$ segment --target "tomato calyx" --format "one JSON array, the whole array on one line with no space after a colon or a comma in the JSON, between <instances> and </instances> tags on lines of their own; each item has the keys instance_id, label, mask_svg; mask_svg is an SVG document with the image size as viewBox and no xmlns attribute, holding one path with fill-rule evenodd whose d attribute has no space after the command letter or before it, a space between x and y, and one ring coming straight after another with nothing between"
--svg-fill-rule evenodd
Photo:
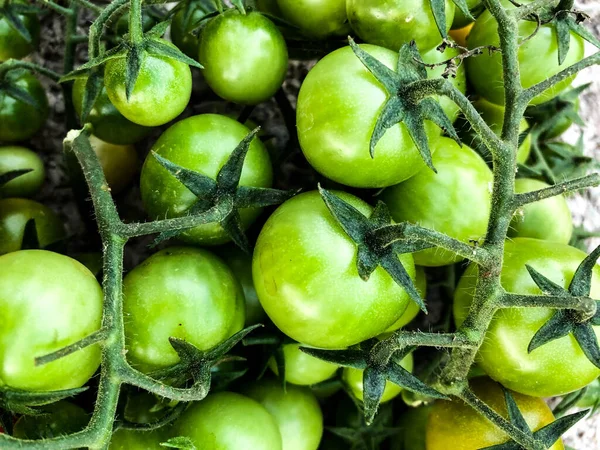
<instances>
[{"instance_id":1,"label":"tomato calyx","mask_svg":"<svg viewBox=\"0 0 600 450\"><path fill-rule=\"evenodd\" d=\"M600 326L600 301L589 299L580 302L580 309L558 309L548 321L536 332L528 346L528 353L552 341L563 337L572 334L584 353L591 363L600 368L600 347L592 326ZM579 298L588 298L591 290L592 273L597 260L600 256L600 247L598 247L584 260L578 268L567 290L547 278L528 265L528 271L535 282L542 291L560 299L571 299L575 301Z\"/></svg>"},{"instance_id":2,"label":"tomato calyx","mask_svg":"<svg viewBox=\"0 0 600 450\"><path fill-rule=\"evenodd\" d=\"M29 43L33 43L33 38L24 21L24 17L21 16L39 14L42 10L36 6L24 3L16 2L10 2L6 1L0 8L0 18L4 18L13 29L17 31L24 40Z\"/></svg>"},{"instance_id":3,"label":"tomato calyx","mask_svg":"<svg viewBox=\"0 0 600 450\"><path fill-rule=\"evenodd\" d=\"M349 38L350 45L355 54L363 64L383 86L389 95L378 118L370 140L370 154L373 159L375 147L387 130L398 123L402 123L406 126L411 137L427 166L435 171L429 146L424 121L429 119L441 128L460 145L460 140L452 123L437 101L431 98L425 98L419 101L412 98L414 93L418 94L419 88L418 82L427 79L426 67L414 43L403 45L399 51L398 66L396 72L386 66L358 46L353 39Z\"/></svg>"},{"instance_id":4,"label":"tomato calyx","mask_svg":"<svg viewBox=\"0 0 600 450\"><path fill-rule=\"evenodd\" d=\"M40 413L34 408L37 407L47 405L79 394L87 390L87 387L75 388L55 391L39 392L24 391L4 386L0 388L0 410L10 411L15 414L34 415Z\"/></svg>"},{"instance_id":5,"label":"tomato calyx","mask_svg":"<svg viewBox=\"0 0 600 450\"><path fill-rule=\"evenodd\" d=\"M326 350L303 347L299 348L304 352L310 355L341 366L363 370L363 393L364 415L367 424L371 424L377 412L385 387L386 381L390 381L406 390L434 399L446 399L447 397L424 383L398 363L415 349L411 346L405 347L394 353L393 357L385 361L378 361L372 351L378 343L378 339L371 339L347 350Z\"/></svg>"},{"instance_id":6,"label":"tomato calyx","mask_svg":"<svg viewBox=\"0 0 600 450\"><path fill-rule=\"evenodd\" d=\"M446 19L446 6L444 0L430 0L430 5L436 24L441 36L445 39L448 37ZM470 21L475 21L475 20L467 3L466 0L452 0L453 2L463 15Z\"/></svg>"},{"instance_id":7,"label":"tomato calyx","mask_svg":"<svg viewBox=\"0 0 600 450\"><path fill-rule=\"evenodd\" d=\"M218 173L216 181L205 175L177 165L153 152L154 158L178 180L198 197L198 201L189 208L188 215L195 215L220 205L227 213L219 223L235 243L245 252L250 253L250 245L243 229L239 213L241 208L259 208L279 204L295 195L297 191L284 191L275 189L244 186L239 185L240 179L245 158L252 141L260 130L260 126L247 135L231 154L228 160ZM155 244L179 235L185 230L164 231L155 239Z\"/></svg>"},{"instance_id":8,"label":"tomato calyx","mask_svg":"<svg viewBox=\"0 0 600 450\"><path fill-rule=\"evenodd\" d=\"M5 72L0 70L0 93L33 107L38 111L45 111L45 105L40 104L29 92L26 88L19 86L19 82L22 76L26 75L30 72L23 68L18 67L14 69L9 69Z\"/></svg>"}]
</instances>

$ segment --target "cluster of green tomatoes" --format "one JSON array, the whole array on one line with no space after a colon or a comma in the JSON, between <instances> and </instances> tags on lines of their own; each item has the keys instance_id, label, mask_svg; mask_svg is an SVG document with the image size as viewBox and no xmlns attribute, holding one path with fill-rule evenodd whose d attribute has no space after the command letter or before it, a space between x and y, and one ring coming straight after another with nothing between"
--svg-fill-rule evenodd
<instances>
[{"instance_id":1,"label":"cluster of green tomatoes","mask_svg":"<svg viewBox=\"0 0 600 450\"><path fill-rule=\"evenodd\" d=\"M174 422L150 433L123 429L114 433L109 449L155 449L172 437L186 436L197 449L308 450L355 447L333 435L324 436L322 405L341 404L329 425L350 428L360 419L344 420L362 399L362 370L339 367L302 352L300 346L342 350L410 325L421 310L381 266L365 281L357 274L356 247L312 185L265 215L260 207L241 208L236 219L241 232L262 224L251 256L233 246L231 233L218 222L188 229L125 275L123 282L123 309L127 359L134 368L150 374L180 361L168 338L180 338L203 350L211 349L247 326L264 323L285 336L278 350L284 363L285 389L274 356L266 361L269 368L260 381L244 378L188 407ZM370 154L372 130L389 94L348 45L340 45L317 62L301 85L297 101L297 136L302 153L327 188L366 217L371 216L376 199L385 202L394 221L419 224L468 243L483 241L490 216L493 177L489 159L469 147L475 138L467 126L461 129L462 147L431 121L424 125L436 173L427 167L405 124L390 126ZM0 379L0 390L53 391L80 387L93 382L101 360L101 345L94 345L42 366L33 361L86 337L101 326L103 298L98 261L89 255L65 255L52 251L66 236L63 221L49 208L33 200L45 181L42 159L23 145L42 130L50 110L44 89L34 73L17 68L4 76L36 101L0 93L0 176L19 169L25 172L0 186ZM170 40L154 37L201 63L203 80L222 100L248 106L266 102L280 90L287 74L289 37L338 43L350 34L360 42L360 48L396 72L400 46L414 40L431 79L444 75L445 63L467 49L500 45L496 20L475 0L466 3L480 14L473 25L449 0L445 1L446 27L458 42L438 52L442 39L428 0L262 0L252 9L227 8L219 12L213 2L193 0L173 11ZM192 70L186 62L147 53L132 90L127 92L127 58L109 59L104 66L104 85L86 119L94 131L90 139L114 196L138 181L143 205L151 220L186 216L202 200L162 165L156 156L215 180L239 143L251 132L247 124L221 114L200 114L177 120L188 106L192 92ZM534 431L553 421L553 414L541 398L571 393L593 382L600 374L570 335L529 352L528 343L553 312L544 308L510 309L496 313L476 360L486 377L473 379L473 391L500 414L508 414L501 385L510 389L530 428ZM558 196L523 207L513 219L502 271L502 285L509 293L540 294L525 265L567 286L586 253L569 245L574 225L564 196ZM386 441L393 449L430 450L473 450L506 442L507 436L460 402L440 401L402 414L398 432ZM450 80L462 93L469 93L482 117L499 134L502 127L504 95L501 55L496 51L465 59ZM532 86L584 57L584 40L572 33L568 56L559 66L555 27L523 20L519 29L521 38L531 37L518 48L522 86ZM16 437L38 439L78 431L87 425L89 409L75 401L45 406L41 417L20 416L10 431ZM280 188L268 145L256 136L248 147L239 181L240 188ZM428 249L400 256L400 261L424 298L435 268L463 262L462 258L446 250ZM37 16L24 14L21 19L31 35L28 41L0 14L0 61L23 58L35 49L41 31ZM150 394L131 393L124 411L127 422L140 423L156 420L175 406ZM456 327L466 319L473 296L477 268L469 265L456 286L452 310ZM151 147L138 176L137 144L164 124L169 124ZM88 77L82 75L72 85L73 107L81 115ZM519 194L549 186L539 178L517 178L515 189ZM531 105L543 104L570 88L571 78L536 97ZM446 97L437 99L450 121L460 120L458 107ZM388 380L381 403L399 399L402 389ZM526 165L532 143L530 137L521 140L517 160ZM600 268L595 268L591 297L600 298ZM567 119L545 136L557 138L571 123ZM328 390L310 388L333 379L342 381ZM412 372L412 353L396 363ZM524 118L522 132L530 128ZM563 449L559 441L551 449Z\"/></svg>"}]
</instances>

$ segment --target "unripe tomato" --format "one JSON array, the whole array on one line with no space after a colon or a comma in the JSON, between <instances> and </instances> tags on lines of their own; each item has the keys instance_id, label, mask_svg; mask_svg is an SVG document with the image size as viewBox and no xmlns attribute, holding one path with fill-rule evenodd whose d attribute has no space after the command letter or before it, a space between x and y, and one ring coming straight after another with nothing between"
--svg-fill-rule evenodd
<instances>
[{"instance_id":1,"label":"unripe tomato","mask_svg":"<svg viewBox=\"0 0 600 450\"><path fill-rule=\"evenodd\" d=\"M294 343L284 344L282 349L284 357L285 369L285 381L297 385L310 386L321 382L333 377L339 367L335 364L323 360L310 355L300 350L301 344ZM279 375L275 358L269 359L269 368L277 375Z\"/></svg>"},{"instance_id":2,"label":"unripe tomato","mask_svg":"<svg viewBox=\"0 0 600 450\"><path fill-rule=\"evenodd\" d=\"M421 311L419 306L414 302L411 301L402 316L391 326L386 330L386 334L397 330L411 322L418 314ZM426 298L427 288L427 279L425 271L422 266L416 266L415 285L422 299Z\"/></svg>"},{"instance_id":3,"label":"unripe tomato","mask_svg":"<svg viewBox=\"0 0 600 450\"><path fill-rule=\"evenodd\" d=\"M324 39L334 36L342 36L347 35L350 30L348 23L346 11L346 0L277 0L277 4L281 12L281 16L289 22L299 28L300 32L309 38L320 39Z\"/></svg>"},{"instance_id":4,"label":"unripe tomato","mask_svg":"<svg viewBox=\"0 0 600 450\"><path fill-rule=\"evenodd\" d=\"M93 135L90 138L90 143L92 147L97 155L103 170L108 184L113 194L118 194L131 183L137 172L139 163L136 148L132 145L118 145L105 142Z\"/></svg>"},{"instance_id":5,"label":"unripe tomato","mask_svg":"<svg viewBox=\"0 0 600 450\"><path fill-rule=\"evenodd\" d=\"M2 14L0 17L0 63L9 59L20 59L30 54L39 46L40 34L40 23L38 17L34 14L17 14L17 18L21 20L23 25L30 34L31 40L27 41L10 23ZM17 0L13 3L19 3Z\"/></svg>"},{"instance_id":6,"label":"unripe tomato","mask_svg":"<svg viewBox=\"0 0 600 450\"><path fill-rule=\"evenodd\" d=\"M30 197L36 194L42 186L45 176L45 170L43 162L37 154L27 148L19 146L5 146L0 148L0 175L17 170L31 169L31 171L12 180L0 187L0 197Z\"/></svg>"}]
</instances>

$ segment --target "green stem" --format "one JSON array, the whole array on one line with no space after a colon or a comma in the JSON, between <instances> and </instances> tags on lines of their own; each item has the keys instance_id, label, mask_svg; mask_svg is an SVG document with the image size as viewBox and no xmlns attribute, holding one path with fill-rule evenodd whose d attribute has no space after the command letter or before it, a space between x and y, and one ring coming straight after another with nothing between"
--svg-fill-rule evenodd
<instances>
[{"instance_id":1,"label":"green stem","mask_svg":"<svg viewBox=\"0 0 600 450\"><path fill-rule=\"evenodd\" d=\"M59 5L51 0L37 0L43 5L47 7L64 16L69 17L73 15L73 13L71 9Z\"/></svg>"},{"instance_id":2,"label":"green stem","mask_svg":"<svg viewBox=\"0 0 600 450\"><path fill-rule=\"evenodd\" d=\"M523 4L518 8L517 8L509 12L518 20L521 20L534 13L536 13L545 8L554 7L559 4L560 0L536 0L527 4Z\"/></svg>"},{"instance_id":3,"label":"green stem","mask_svg":"<svg viewBox=\"0 0 600 450\"><path fill-rule=\"evenodd\" d=\"M561 297L541 295L524 295L508 293L502 296L498 304L498 308L538 308L561 309L570 309L586 313L590 316L594 315L597 308L595 301L587 297Z\"/></svg>"},{"instance_id":4,"label":"green stem","mask_svg":"<svg viewBox=\"0 0 600 450\"><path fill-rule=\"evenodd\" d=\"M126 4L127 6L130 0L113 0L102 12L90 27L89 32L89 46L88 44L89 60L93 59L99 56L101 48L101 42L103 30L113 14Z\"/></svg>"},{"instance_id":5,"label":"green stem","mask_svg":"<svg viewBox=\"0 0 600 450\"><path fill-rule=\"evenodd\" d=\"M594 187L600 186L600 174L596 173L561 183L539 190L518 194L515 195L514 200L514 205L515 209L523 206L532 203L556 196L570 193L576 191Z\"/></svg>"},{"instance_id":6,"label":"green stem","mask_svg":"<svg viewBox=\"0 0 600 450\"><path fill-rule=\"evenodd\" d=\"M129 33L130 41L132 45L139 44L143 39L143 28L142 5L142 0L130 0L129 23Z\"/></svg>"},{"instance_id":7,"label":"green stem","mask_svg":"<svg viewBox=\"0 0 600 450\"><path fill-rule=\"evenodd\" d=\"M29 70L35 72L44 76L56 82L60 81L61 75L49 69L43 67L33 62L11 59L10 59L0 64L0 79L4 78L4 77L9 71L20 68Z\"/></svg>"}]
</instances>

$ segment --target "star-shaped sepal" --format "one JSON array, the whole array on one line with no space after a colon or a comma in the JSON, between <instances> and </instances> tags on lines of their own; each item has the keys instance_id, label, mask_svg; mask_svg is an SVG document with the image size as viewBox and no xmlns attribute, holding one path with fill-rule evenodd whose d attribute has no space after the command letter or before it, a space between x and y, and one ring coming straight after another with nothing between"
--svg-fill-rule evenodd
<instances>
[{"instance_id":1,"label":"star-shaped sepal","mask_svg":"<svg viewBox=\"0 0 600 450\"><path fill-rule=\"evenodd\" d=\"M418 89L418 82L427 79L427 70L414 42L408 44L404 44L400 50L396 71L389 68L357 45L351 37L349 43L355 54L387 91L388 97L376 122L370 141L370 155L374 157L376 145L388 129L399 123L403 124L407 129L414 143L428 167L434 169L425 126L425 120L429 120L441 128L460 145L460 140L452 123L437 101L432 98L416 99L415 93Z\"/></svg>"},{"instance_id":2,"label":"star-shaped sepal","mask_svg":"<svg viewBox=\"0 0 600 450\"><path fill-rule=\"evenodd\" d=\"M543 292L555 298L588 298L590 310L559 309L553 315L536 333L529 344L528 351L530 352L554 340L572 334L587 357L593 364L600 368L600 347L593 327L600 326L600 302L589 298L591 292L592 276L597 260L600 256L600 247L598 247L580 264L567 290L548 279L531 267L527 266L530 275Z\"/></svg>"},{"instance_id":3,"label":"star-shaped sepal","mask_svg":"<svg viewBox=\"0 0 600 450\"><path fill-rule=\"evenodd\" d=\"M188 209L187 214L196 215L215 207L220 207L224 212L224 217L219 223L231 238L233 242L246 252L250 253L250 245L244 231L239 213L239 209L252 208L261 208L281 203L295 195L297 191L288 191L239 185L245 158L250 146L260 129L260 126L247 135L240 143L231 154L228 160L219 172L215 180L203 174L180 166L164 158L156 153L152 153L153 157L173 176L185 186L197 197L197 201ZM180 234L186 230L175 230L161 233L156 239L155 244L176 236Z\"/></svg>"},{"instance_id":4,"label":"star-shaped sepal","mask_svg":"<svg viewBox=\"0 0 600 450\"><path fill-rule=\"evenodd\" d=\"M553 446L555 442L559 440L562 435L586 415L589 411L581 411L558 419L534 432L531 431L510 391L503 388L508 414L508 420L520 430L542 444L544 448L549 448ZM514 441L510 441L506 443L487 447L480 450L522 450L523 447Z\"/></svg>"},{"instance_id":5,"label":"star-shaped sepal","mask_svg":"<svg viewBox=\"0 0 600 450\"><path fill-rule=\"evenodd\" d=\"M331 192L319 187L321 195L329 210L347 234L357 244L357 267L359 276L366 281L377 267L381 266L394 280L399 286L403 287L413 301L427 314L427 309L422 298L398 257L400 254L411 253L433 247L432 245L422 241L397 240L391 245L382 245L375 236L376 230L391 224L392 220L387 206L382 202L378 203L370 217L364 215L354 207Z\"/></svg>"}]
</instances>

